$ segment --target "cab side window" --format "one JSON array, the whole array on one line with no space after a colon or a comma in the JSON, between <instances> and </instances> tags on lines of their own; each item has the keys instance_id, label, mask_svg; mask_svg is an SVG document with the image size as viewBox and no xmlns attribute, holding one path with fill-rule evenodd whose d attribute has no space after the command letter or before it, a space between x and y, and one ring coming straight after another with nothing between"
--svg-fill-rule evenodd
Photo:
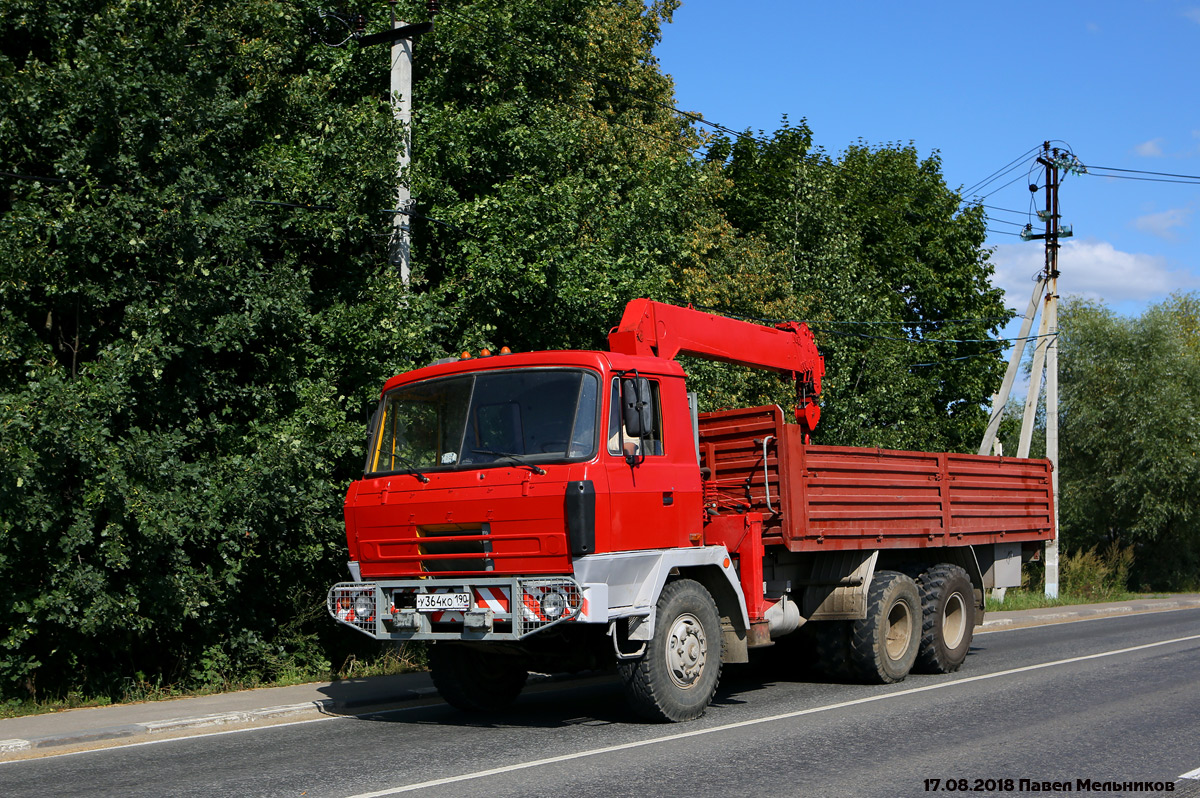
<instances>
[{"instance_id":1,"label":"cab side window","mask_svg":"<svg viewBox=\"0 0 1200 798\"><path fill-rule=\"evenodd\" d=\"M611 382L608 433L608 453L615 455L633 455L654 456L663 455L661 410L659 382L643 378L623 379L614 377ZM649 407L650 423L640 434L632 434L624 419L623 407L635 403L644 404Z\"/></svg>"}]
</instances>

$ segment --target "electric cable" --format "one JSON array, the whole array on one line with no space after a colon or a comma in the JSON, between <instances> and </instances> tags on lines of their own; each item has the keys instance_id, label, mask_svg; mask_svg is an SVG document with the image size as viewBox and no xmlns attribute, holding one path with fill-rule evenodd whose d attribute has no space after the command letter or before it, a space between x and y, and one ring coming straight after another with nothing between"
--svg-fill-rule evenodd
<instances>
[{"instance_id":1,"label":"electric cable","mask_svg":"<svg viewBox=\"0 0 1200 798\"><path fill-rule=\"evenodd\" d=\"M766 144L770 142L747 133L736 131L723 124L709 120L697 113L686 111L657 99L640 94L628 86L616 85L611 79L579 66L567 63L562 65L585 77L589 77L611 89L616 88L628 95L684 117L694 123L707 126L717 131L736 138L748 138L760 144ZM489 32L498 37L514 40L531 47L536 47L544 53L550 52L546 46L535 42L518 34L498 30L486 22L471 18L455 10L444 10L440 12L464 23Z\"/></svg>"},{"instance_id":2,"label":"electric cable","mask_svg":"<svg viewBox=\"0 0 1200 798\"><path fill-rule=\"evenodd\" d=\"M1200 181L1200 175L1192 175L1151 171L1130 169L1095 165L1085 165L1085 168L1089 170L1097 169L1136 174L1179 178L1183 178Z\"/></svg>"}]
</instances>

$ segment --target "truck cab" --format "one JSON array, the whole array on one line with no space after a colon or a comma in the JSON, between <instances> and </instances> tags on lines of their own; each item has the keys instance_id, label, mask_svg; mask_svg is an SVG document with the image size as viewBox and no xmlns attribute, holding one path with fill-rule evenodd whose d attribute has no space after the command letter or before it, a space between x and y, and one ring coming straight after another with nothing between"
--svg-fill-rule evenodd
<instances>
[{"instance_id":1,"label":"truck cab","mask_svg":"<svg viewBox=\"0 0 1200 798\"><path fill-rule=\"evenodd\" d=\"M386 384L371 428L364 477L350 486L345 503L347 538L353 570L362 578L573 574L572 558L600 553L686 546L702 518L700 476L682 369L675 362L594 352L536 352L444 362L394 378ZM622 388L647 422L631 431L621 405Z\"/></svg>"}]
</instances>

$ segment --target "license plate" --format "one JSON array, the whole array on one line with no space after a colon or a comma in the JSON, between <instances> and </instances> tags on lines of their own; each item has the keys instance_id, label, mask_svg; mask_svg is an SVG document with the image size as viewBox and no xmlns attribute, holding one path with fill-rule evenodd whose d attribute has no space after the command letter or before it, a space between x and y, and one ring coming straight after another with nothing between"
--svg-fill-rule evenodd
<instances>
[{"instance_id":1,"label":"license plate","mask_svg":"<svg viewBox=\"0 0 1200 798\"><path fill-rule=\"evenodd\" d=\"M466 611L470 609L471 601L470 592L444 592L442 593L416 593L416 610L426 612L455 611Z\"/></svg>"}]
</instances>

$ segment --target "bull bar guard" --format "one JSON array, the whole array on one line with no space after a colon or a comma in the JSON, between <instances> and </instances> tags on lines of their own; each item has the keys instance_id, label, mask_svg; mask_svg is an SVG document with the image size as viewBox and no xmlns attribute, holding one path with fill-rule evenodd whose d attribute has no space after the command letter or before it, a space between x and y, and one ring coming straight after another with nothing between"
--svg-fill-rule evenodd
<instances>
[{"instance_id":1,"label":"bull bar guard","mask_svg":"<svg viewBox=\"0 0 1200 798\"><path fill-rule=\"evenodd\" d=\"M523 577L452 579L422 579L369 582L341 582L330 588L327 599L327 610L335 620L379 640L518 640L561 623L574 620L584 612L584 593L577 581L569 577ZM418 594L464 594L470 595L467 609L421 610L416 608Z\"/></svg>"}]
</instances>

